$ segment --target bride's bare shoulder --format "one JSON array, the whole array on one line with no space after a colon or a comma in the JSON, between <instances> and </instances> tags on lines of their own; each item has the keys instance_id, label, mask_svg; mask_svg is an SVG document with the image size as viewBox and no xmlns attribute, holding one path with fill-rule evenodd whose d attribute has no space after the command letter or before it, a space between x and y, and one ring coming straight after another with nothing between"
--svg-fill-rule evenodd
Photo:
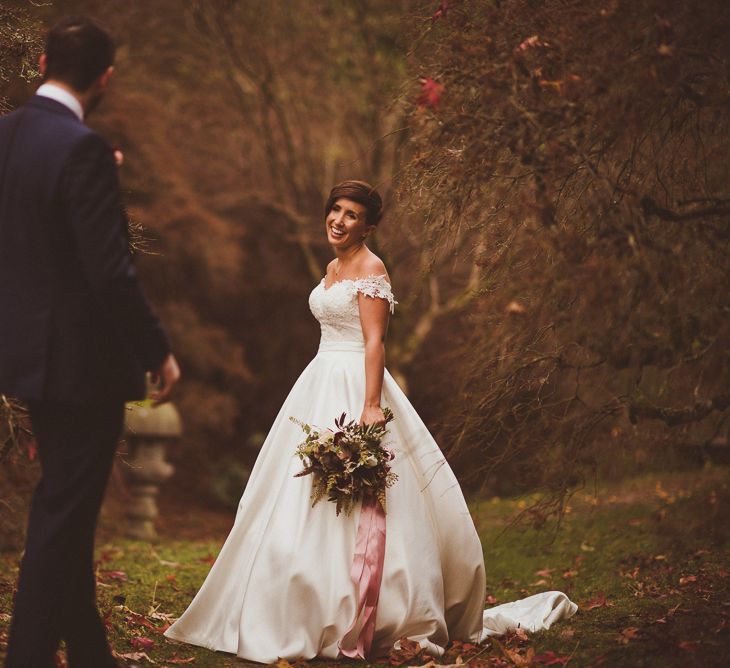
<instances>
[{"instance_id":1,"label":"bride's bare shoulder","mask_svg":"<svg viewBox=\"0 0 730 668\"><path fill-rule=\"evenodd\" d=\"M387 270L382 260L374 253L370 251L367 256L363 258L362 263L359 267L358 275L362 277L385 275L386 279L390 282Z\"/></svg>"}]
</instances>

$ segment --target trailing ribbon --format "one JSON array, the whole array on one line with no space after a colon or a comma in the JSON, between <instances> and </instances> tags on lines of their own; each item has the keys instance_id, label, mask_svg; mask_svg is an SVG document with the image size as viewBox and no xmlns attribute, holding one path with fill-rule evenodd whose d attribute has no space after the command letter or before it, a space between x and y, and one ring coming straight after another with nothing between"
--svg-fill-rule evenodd
<instances>
[{"instance_id":1,"label":"trailing ribbon","mask_svg":"<svg viewBox=\"0 0 730 668\"><path fill-rule=\"evenodd\" d=\"M350 577L358 592L357 606L354 620L344 634L339 644L340 651L345 657L365 659L370 652L374 634L377 608L383 572L386 538L386 522L385 513L379 502L374 497L368 497L363 500L362 504ZM356 639L346 639L357 626L362 623Z\"/></svg>"}]
</instances>

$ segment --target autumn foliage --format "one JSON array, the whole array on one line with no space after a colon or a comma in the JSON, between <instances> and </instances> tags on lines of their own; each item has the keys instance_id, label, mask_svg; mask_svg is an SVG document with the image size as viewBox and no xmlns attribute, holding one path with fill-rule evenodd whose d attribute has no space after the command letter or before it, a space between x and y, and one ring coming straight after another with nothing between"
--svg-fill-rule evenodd
<instances>
[{"instance_id":1,"label":"autumn foliage","mask_svg":"<svg viewBox=\"0 0 730 668\"><path fill-rule=\"evenodd\" d=\"M154 4L61 0L13 14L18 36L33 22L72 12L93 13L109 26L120 43L113 91L89 121L125 152L122 180L128 213L146 232L150 254L137 257L145 286L168 328L185 375L176 400L185 418L185 436L172 454L178 472L173 491L207 502L211 479L241 463L250 464L290 385L316 350L318 331L305 302L331 254L322 234L322 203L333 181L354 176L374 181L385 196L387 212L374 243L389 269L399 304L388 332L388 364L464 480L495 493L545 485L558 496L596 467L622 459L651 462L680 445L706 457L728 441L728 152L726 3L599 0L396 2L252 2L160 0ZM17 105L32 91L23 78L34 43L2 51L3 93Z\"/></svg>"},{"instance_id":2,"label":"autumn foliage","mask_svg":"<svg viewBox=\"0 0 730 668\"><path fill-rule=\"evenodd\" d=\"M667 444L713 447L727 442L730 328L728 323L729 229L727 78L729 11L726 2L643 2L551 0L539 3L450 1L447 12L424 18L412 65L422 78L413 115L412 158L401 184L402 198L425 221L435 258L455 251L461 263L481 268L473 300L460 316L467 335L454 338L448 358L455 381L446 397L450 425L443 438L462 471L509 473L508 479L563 490L606 454L615 458L623 449L647 450L657 457Z\"/></svg>"}]
</instances>

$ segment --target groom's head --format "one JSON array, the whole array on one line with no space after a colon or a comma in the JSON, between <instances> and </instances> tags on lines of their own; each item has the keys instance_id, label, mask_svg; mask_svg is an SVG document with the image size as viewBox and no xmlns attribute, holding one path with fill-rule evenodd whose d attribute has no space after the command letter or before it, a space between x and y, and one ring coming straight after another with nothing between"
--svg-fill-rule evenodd
<instances>
[{"instance_id":1,"label":"groom's head","mask_svg":"<svg viewBox=\"0 0 730 668\"><path fill-rule=\"evenodd\" d=\"M108 31L92 18L81 16L71 16L63 19L53 26L47 36L45 52L41 58L41 69L45 80L64 84L80 95L89 94L94 101L98 101L111 76L115 52L115 45Z\"/></svg>"}]
</instances>

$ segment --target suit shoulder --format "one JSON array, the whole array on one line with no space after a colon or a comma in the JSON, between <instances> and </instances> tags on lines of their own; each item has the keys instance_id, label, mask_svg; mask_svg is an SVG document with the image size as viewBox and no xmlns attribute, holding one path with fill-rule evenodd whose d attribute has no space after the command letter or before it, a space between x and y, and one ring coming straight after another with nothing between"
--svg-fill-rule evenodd
<instances>
[{"instance_id":1,"label":"suit shoulder","mask_svg":"<svg viewBox=\"0 0 730 668\"><path fill-rule=\"evenodd\" d=\"M97 132L83 125L84 131L79 133L75 137L75 144L82 145L89 148L93 147L96 148L111 151L111 147L105 138Z\"/></svg>"},{"instance_id":2,"label":"suit shoulder","mask_svg":"<svg viewBox=\"0 0 730 668\"><path fill-rule=\"evenodd\" d=\"M81 132L77 132L72 136L68 138L68 159L73 162L80 160L86 160L90 159L97 160L101 159L113 162L113 152L111 147L103 136L96 132L84 126L80 126L85 129Z\"/></svg>"}]
</instances>

